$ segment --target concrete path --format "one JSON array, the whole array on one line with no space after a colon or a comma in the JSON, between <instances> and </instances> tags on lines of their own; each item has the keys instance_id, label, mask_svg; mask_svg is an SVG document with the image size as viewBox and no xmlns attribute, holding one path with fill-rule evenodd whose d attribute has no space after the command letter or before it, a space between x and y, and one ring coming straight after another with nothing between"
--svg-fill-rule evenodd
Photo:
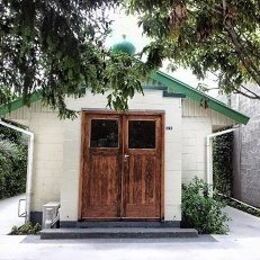
<instances>
[{"instance_id":1,"label":"concrete path","mask_svg":"<svg viewBox=\"0 0 260 260\"><path fill-rule=\"evenodd\" d=\"M17 196L11 198L0 200L0 235L7 234L11 231L12 226L16 225L19 226L23 224L24 222L24 218L19 218L18 215L18 203L19 199L25 198L25 194Z\"/></svg>"},{"instance_id":2,"label":"concrete path","mask_svg":"<svg viewBox=\"0 0 260 260\"><path fill-rule=\"evenodd\" d=\"M0 236L0 260L41 260L45 259L52 260L69 260L74 259L81 260L97 260L101 259L108 260L129 260L133 259L150 260L158 260L156 259L171 260L179 259L186 260L216 260L260 260L260 218L257 218L232 208L225 209L233 219L230 225L231 231L229 235L217 235L211 236L203 235L196 239L139 240L85 240L41 241L38 236Z\"/></svg>"},{"instance_id":3,"label":"concrete path","mask_svg":"<svg viewBox=\"0 0 260 260\"><path fill-rule=\"evenodd\" d=\"M258 217L253 216L231 207L227 207L226 212L231 216L232 220L229 225L230 227L230 236L228 237L232 237L235 239L249 239L256 238L260 239L260 218ZM259 246L260 248L260 243Z\"/></svg>"}]
</instances>

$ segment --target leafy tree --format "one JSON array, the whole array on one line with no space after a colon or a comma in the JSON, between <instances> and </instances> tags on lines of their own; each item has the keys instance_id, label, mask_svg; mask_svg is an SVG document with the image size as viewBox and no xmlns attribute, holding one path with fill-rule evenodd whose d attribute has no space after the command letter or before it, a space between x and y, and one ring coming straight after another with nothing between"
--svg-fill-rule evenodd
<instances>
[{"instance_id":1,"label":"leafy tree","mask_svg":"<svg viewBox=\"0 0 260 260\"><path fill-rule=\"evenodd\" d=\"M26 181L27 159L27 143L22 134L15 131L2 126L0 126L0 198L10 197L25 192Z\"/></svg>"},{"instance_id":2,"label":"leafy tree","mask_svg":"<svg viewBox=\"0 0 260 260\"><path fill-rule=\"evenodd\" d=\"M40 91L43 97L43 102L54 109L58 109L61 117L72 117L76 114L66 108L65 95L79 97L84 94L83 88L88 88L94 93L104 93L109 90L108 101L108 106L120 109L127 108L127 99L133 96L136 91L142 92L140 81L135 79L136 74L145 75L146 69L132 57L121 53L113 53L105 49L104 44L105 39L109 32L111 22L106 15L108 9L115 8L119 5L119 0L99 0L95 1L81 0L0 0L0 105L8 103L16 96L23 96L25 104L30 104L31 94L35 91Z\"/></svg>"},{"instance_id":3,"label":"leafy tree","mask_svg":"<svg viewBox=\"0 0 260 260\"><path fill-rule=\"evenodd\" d=\"M248 88L246 82L253 81L256 86L260 87L260 0L223 0L219 1L213 0L157 0L153 1L147 0L129 0L126 5L130 13L139 14L139 24L143 27L144 33L153 39L152 43L143 50L148 53L149 61L155 64L160 65L163 59L167 58L177 65L191 68L193 72L201 79L205 77L207 72L211 72L217 75L219 79L219 89L227 93L239 93L254 99L260 99L259 90L255 90Z\"/></svg>"},{"instance_id":4,"label":"leafy tree","mask_svg":"<svg viewBox=\"0 0 260 260\"><path fill-rule=\"evenodd\" d=\"M228 1L180 0L99 0L95 1L81 0L0 0L0 105L9 103L14 97L23 96L25 103L29 105L31 94L36 90L41 92L44 103L59 111L61 117L72 117L76 114L66 108L65 95L79 97L84 94L83 88L87 88L94 93L108 93L108 106L118 109L126 109L128 100L137 92L142 92L141 82L151 70L160 66L163 59L168 58L172 63L186 67L190 67L199 78L204 78L209 71L218 75L219 79L219 88L227 93L233 92L242 94L251 98L260 99L259 94L245 85L249 81L253 81L260 87L259 59L260 55L260 38L259 34L260 8L260 0L232 0ZM111 22L107 15L107 10L124 6L130 12L139 16L139 24L143 27L144 33L153 39L152 43L142 51L149 55L145 65L129 55L110 52L104 46L104 42L111 29Z\"/></svg>"}]
</instances>

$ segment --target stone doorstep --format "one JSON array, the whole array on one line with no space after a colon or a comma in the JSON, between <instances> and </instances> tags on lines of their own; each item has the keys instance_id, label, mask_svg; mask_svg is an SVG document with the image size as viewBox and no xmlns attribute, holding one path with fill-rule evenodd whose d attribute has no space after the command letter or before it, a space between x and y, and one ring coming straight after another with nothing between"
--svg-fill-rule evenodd
<instances>
[{"instance_id":1,"label":"stone doorstep","mask_svg":"<svg viewBox=\"0 0 260 260\"><path fill-rule=\"evenodd\" d=\"M172 228L134 228L129 228L71 228L49 229L45 229L40 232L41 239L101 239L108 238L106 239L119 238L144 238L142 239L155 238L157 239L162 238L194 238L198 237L198 232L194 229Z\"/></svg>"},{"instance_id":2,"label":"stone doorstep","mask_svg":"<svg viewBox=\"0 0 260 260\"><path fill-rule=\"evenodd\" d=\"M180 222L178 221L166 221L162 222L152 221L109 221L106 222L104 221L92 221L94 222L88 221L84 221L80 222L76 222L75 226L73 227L78 228L179 228L180 226ZM61 227L64 228L69 228L72 226L66 226L66 223L62 222L61 223Z\"/></svg>"}]
</instances>

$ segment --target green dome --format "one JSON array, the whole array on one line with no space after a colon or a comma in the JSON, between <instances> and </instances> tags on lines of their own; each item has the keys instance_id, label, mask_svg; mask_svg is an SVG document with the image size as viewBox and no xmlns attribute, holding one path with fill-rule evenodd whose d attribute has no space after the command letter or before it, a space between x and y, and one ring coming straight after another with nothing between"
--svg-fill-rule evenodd
<instances>
[{"instance_id":1,"label":"green dome","mask_svg":"<svg viewBox=\"0 0 260 260\"><path fill-rule=\"evenodd\" d=\"M111 49L113 51L111 52L117 53L121 53L119 52L130 54L128 55L133 55L135 53L136 49L134 45L130 42L126 40L124 40L118 43L113 45Z\"/></svg>"}]
</instances>

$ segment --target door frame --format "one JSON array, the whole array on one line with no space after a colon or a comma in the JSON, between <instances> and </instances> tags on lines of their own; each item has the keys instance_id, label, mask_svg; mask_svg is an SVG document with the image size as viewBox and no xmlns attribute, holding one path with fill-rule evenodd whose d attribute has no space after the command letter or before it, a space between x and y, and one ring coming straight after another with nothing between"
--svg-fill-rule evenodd
<instances>
[{"instance_id":1,"label":"door frame","mask_svg":"<svg viewBox=\"0 0 260 260\"><path fill-rule=\"evenodd\" d=\"M110 218L102 219L94 218L82 218L82 198L83 200L82 191L83 184L84 162L84 156L83 149L85 142L86 135L84 126L86 117L83 115L115 115L152 116L161 116L161 153L160 170L161 168L160 177L161 180L160 185L160 221L164 221L165 205L164 206L165 198L165 167L165 110L135 110L133 109L126 111L121 112L119 111L103 109L82 109L80 114L81 124L81 134L80 157L80 171L78 201L78 221L112 221L116 219ZM146 218L148 219L141 219L141 221L154 221L153 217L152 219ZM120 219L120 221L133 221L128 219ZM89 139L89 130L87 136ZM122 136L118 138L122 138L123 134ZM135 220L140 220L139 218Z\"/></svg>"}]
</instances>

